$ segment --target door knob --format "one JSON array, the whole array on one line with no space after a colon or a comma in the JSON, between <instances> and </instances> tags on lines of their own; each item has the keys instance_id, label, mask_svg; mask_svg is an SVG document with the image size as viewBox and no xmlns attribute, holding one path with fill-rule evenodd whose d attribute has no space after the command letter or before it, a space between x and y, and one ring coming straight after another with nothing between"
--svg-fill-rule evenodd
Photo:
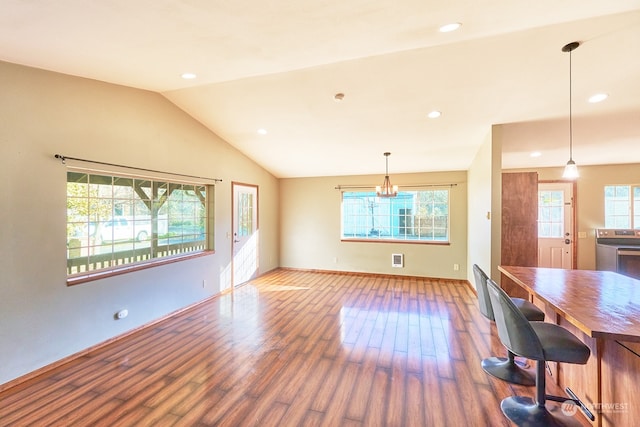
<instances>
[{"instance_id":1,"label":"door knob","mask_svg":"<svg viewBox=\"0 0 640 427\"><path fill-rule=\"evenodd\" d=\"M571 240L569 239L565 239L565 244L570 244L571 242Z\"/></svg>"}]
</instances>

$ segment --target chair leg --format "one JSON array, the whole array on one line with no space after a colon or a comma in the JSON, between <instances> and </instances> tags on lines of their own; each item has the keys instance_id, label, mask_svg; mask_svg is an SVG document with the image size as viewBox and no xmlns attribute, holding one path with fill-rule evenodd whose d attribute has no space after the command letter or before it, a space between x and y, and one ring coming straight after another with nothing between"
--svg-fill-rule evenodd
<instances>
[{"instance_id":1,"label":"chair leg","mask_svg":"<svg viewBox=\"0 0 640 427\"><path fill-rule=\"evenodd\" d=\"M545 361L536 361L536 402L539 407L545 407L546 399L546 366Z\"/></svg>"},{"instance_id":2,"label":"chair leg","mask_svg":"<svg viewBox=\"0 0 640 427\"><path fill-rule=\"evenodd\" d=\"M523 365L519 364L515 359L515 356L512 352L508 351L508 358L500 357L492 357L482 360L481 365L485 372L495 377L513 384L517 384L527 386L533 386L535 383L534 375L525 369Z\"/></svg>"},{"instance_id":3,"label":"chair leg","mask_svg":"<svg viewBox=\"0 0 640 427\"><path fill-rule=\"evenodd\" d=\"M545 393L546 383L546 378L545 361L536 361L536 386L535 399L521 396L514 396L503 399L501 403L501 410L506 417L518 426L536 427L571 426L580 426L579 421L573 417L566 416L556 411L553 413L548 410L545 405L547 397Z\"/></svg>"},{"instance_id":4,"label":"chair leg","mask_svg":"<svg viewBox=\"0 0 640 427\"><path fill-rule=\"evenodd\" d=\"M590 421L595 421L595 416L587 406L578 397L569 387L565 387L565 391L569 397L550 395L545 396L546 400L550 400L562 403L570 402L577 406L584 414Z\"/></svg>"}]
</instances>

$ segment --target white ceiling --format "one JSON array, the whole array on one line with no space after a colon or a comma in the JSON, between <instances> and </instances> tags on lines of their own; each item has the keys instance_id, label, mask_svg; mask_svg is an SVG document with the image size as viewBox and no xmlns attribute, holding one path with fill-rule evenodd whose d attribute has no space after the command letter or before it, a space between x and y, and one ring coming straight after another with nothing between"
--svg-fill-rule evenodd
<instances>
[{"instance_id":1,"label":"white ceiling","mask_svg":"<svg viewBox=\"0 0 640 427\"><path fill-rule=\"evenodd\" d=\"M561 166L568 160L569 54L560 50L569 41L583 42L572 54L573 75L574 158L578 165L640 162L640 0L466 0L444 1L424 0L233 0L87 0L0 0L0 60L159 92L278 177L320 176L383 173L385 151L390 151L389 173L467 169L494 124L504 124L503 167ZM585 98L597 92L608 92L609 98L600 104L588 104ZM452 21L464 24L456 33L440 33L437 28ZM179 76L186 71L198 74L195 80L184 80ZM425 117L432 110L443 111L439 120ZM345 93L342 103L333 101L337 92ZM534 149L543 153L538 158L528 156ZM269 131L265 136L256 133L261 127Z\"/></svg>"}]
</instances>

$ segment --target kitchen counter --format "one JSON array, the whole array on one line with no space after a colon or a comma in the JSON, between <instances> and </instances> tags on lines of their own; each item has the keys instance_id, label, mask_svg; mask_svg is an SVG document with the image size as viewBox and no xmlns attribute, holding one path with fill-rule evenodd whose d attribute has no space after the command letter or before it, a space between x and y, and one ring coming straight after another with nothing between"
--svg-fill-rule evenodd
<instances>
[{"instance_id":1,"label":"kitchen counter","mask_svg":"<svg viewBox=\"0 0 640 427\"><path fill-rule=\"evenodd\" d=\"M640 280L609 271L571 270L531 267L500 266L498 270L528 293L530 301L546 312L546 321L563 326L583 341L591 350L591 356L586 365L549 363L552 373L552 380L562 387L570 387L596 416L595 426L621 426L634 425L640 417L640 405L637 400L640 395Z\"/></svg>"}]
</instances>

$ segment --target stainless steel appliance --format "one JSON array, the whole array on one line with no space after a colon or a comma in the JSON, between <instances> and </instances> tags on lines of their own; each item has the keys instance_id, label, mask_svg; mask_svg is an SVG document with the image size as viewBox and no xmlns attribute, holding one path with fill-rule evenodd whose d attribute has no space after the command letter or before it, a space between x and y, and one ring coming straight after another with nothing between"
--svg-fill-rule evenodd
<instances>
[{"instance_id":1,"label":"stainless steel appliance","mask_svg":"<svg viewBox=\"0 0 640 427\"><path fill-rule=\"evenodd\" d=\"M596 270L613 271L635 278L640 279L640 230L632 229L596 229Z\"/></svg>"}]
</instances>

